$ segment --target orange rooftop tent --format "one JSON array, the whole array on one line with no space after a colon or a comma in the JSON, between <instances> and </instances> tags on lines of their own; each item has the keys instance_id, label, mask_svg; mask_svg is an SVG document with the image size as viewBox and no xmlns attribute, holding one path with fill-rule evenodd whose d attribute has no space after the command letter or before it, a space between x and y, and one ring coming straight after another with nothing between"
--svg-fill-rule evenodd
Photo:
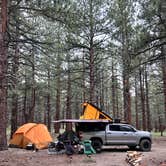
<instances>
[{"instance_id":1,"label":"orange rooftop tent","mask_svg":"<svg viewBox=\"0 0 166 166\"><path fill-rule=\"evenodd\" d=\"M86 102L84 103L83 104L84 109L83 107L83 113L80 117L80 119L95 120L109 120L111 123L113 120L110 116L105 113L100 110L102 109L100 109L94 105L90 103Z\"/></svg>"},{"instance_id":2,"label":"orange rooftop tent","mask_svg":"<svg viewBox=\"0 0 166 166\"><path fill-rule=\"evenodd\" d=\"M53 140L49 133L47 128L44 124L28 123L27 123L17 129L17 130L13 135L11 141L10 139L10 144L13 145L15 145L21 148L26 148L26 146L30 143L34 144L35 145L37 149L42 149L47 148L48 144Z\"/></svg>"}]
</instances>

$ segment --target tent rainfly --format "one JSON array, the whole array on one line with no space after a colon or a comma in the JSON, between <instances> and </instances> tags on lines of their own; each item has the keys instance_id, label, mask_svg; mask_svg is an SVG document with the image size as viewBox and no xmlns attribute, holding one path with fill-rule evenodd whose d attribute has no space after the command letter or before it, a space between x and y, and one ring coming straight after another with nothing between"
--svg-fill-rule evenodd
<instances>
[{"instance_id":1,"label":"tent rainfly","mask_svg":"<svg viewBox=\"0 0 166 166\"><path fill-rule=\"evenodd\" d=\"M43 124L29 123L27 123L17 129L15 133L13 134L12 138L9 143L10 145L14 145L21 148L26 148L26 146L30 143L35 145L37 149L42 149L47 148L49 143L53 140L49 132L48 131L47 127Z\"/></svg>"}]
</instances>

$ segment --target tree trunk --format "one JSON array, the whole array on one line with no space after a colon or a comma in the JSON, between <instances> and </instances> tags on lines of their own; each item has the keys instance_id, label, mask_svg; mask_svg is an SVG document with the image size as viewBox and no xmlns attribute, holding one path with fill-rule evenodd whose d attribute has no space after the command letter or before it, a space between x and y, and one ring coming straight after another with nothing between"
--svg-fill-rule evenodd
<instances>
[{"instance_id":1,"label":"tree trunk","mask_svg":"<svg viewBox=\"0 0 166 166\"><path fill-rule=\"evenodd\" d=\"M104 71L102 71L100 72L101 76L99 76L98 80L100 84L100 103L99 108L100 106L101 110L105 110L105 104L104 100L105 102L104 97L104 88L105 90L104 83Z\"/></svg>"},{"instance_id":2,"label":"tree trunk","mask_svg":"<svg viewBox=\"0 0 166 166\"><path fill-rule=\"evenodd\" d=\"M45 110L44 108L44 124L47 125L47 95L45 99L44 97L44 104L45 102L44 106Z\"/></svg>"},{"instance_id":3,"label":"tree trunk","mask_svg":"<svg viewBox=\"0 0 166 166\"><path fill-rule=\"evenodd\" d=\"M24 123L33 122L34 122L35 107L36 101L36 90L35 85L36 87L35 82L35 74L34 59L34 55L32 61L33 61L32 66L32 76L31 74L32 80L26 75L25 76L25 84L24 99L24 107L23 112L24 118L23 116L24 120ZM30 88L30 93L31 97L29 98L28 97L28 93L29 95L28 91ZM29 81L33 82L32 83L32 84L29 85ZM30 86L31 88L28 87ZM29 99L29 101L27 100Z\"/></svg>"},{"instance_id":4,"label":"tree trunk","mask_svg":"<svg viewBox=\"0 0 166 166\"><path fill-rule=\"evenodd\" d=\"M95 97L94 95L95 91L94 93L95 88L93 87L95 87L94 76L94 66L95 68L94 63L94 50L93 46L94 48L93 41L94 36L93 27L94 29L93 25L94 27L93 22L93 7L92 0L90 0L90 49L89 53L90 59L89 63L90 69L90 76L89 74L90 78L90 88L89 93L90 91L90 97L89 99L91 103L94 103L95 101L94 97Z\"/></svg>"},{"instance_id":5,"label":"tree trunk","mask_svg":"<svg viewBox=\"0 0 166 166\"><path fill-rule=\"evenodd\" d=\"M139 129L140 129L139 123L138 110L138 90L137 85L138 87L137 82L137 76L135 76L135 109L136 117L135 115L136 119L135 118L136 122L136 128Z\"/></svg>"},{"instance_id":6,"label":"tree trunk","mask_svg":"<svg viewBox=\"0 0 166 166\"><path fill-rule=\"evenodd\" d=\"M161 132L161 136L163 136L162 122L161 116L160 109L159 105L157 105L157 112L158 118L157 116L158 120L158 131Z\"/></svg>"},{"instance_id":7,"label":"tree trunk","mask_svg":"<svg viewBox=\"0 0 166 166\"><path fill-rule=\"evenodd\" d=\"M127 20L126 16L124 16L124 11L121 11L121 14L123 19L123 23L121 31L122 31L122 51L123 67L123 92L124 108L124 120L130 124L131 122L131 105L130 88L130 57L128 49L129 47L128 37Z\"/></svg>"},{"instance_id":8,"label":"tree trunk","mask_svg":"<svg viewBox=\"0 0 166 166\"><path fill-rule=\"evenodd\" d=\"M0 150L6 150L7 148L7 137L6 133L7 123L7 75L7 47L6 43L7 43L6 39L7 31L7 0L1 0L1 4L0 23Z\"/></svg>"},{"instance_id":9,"label":"tree trunk","mask_svg":"<svg viewBox=\"0 0 166 166\"><path fill-rule=\"evenodd\" d=\"M57 62L57 73L56 88L56 109L55 116L55 120L59 120L60 118L61 104L61 98L60 100L61 94L61 82L60 77L61 77L60 73L61 75L60 68L60 64L61 66L60 60L60 56L58 53ZM60 125L61 124L57 123L54 125L54 131L55 133L59 133Z\"/></svg>"},{"instance_id":10,"label":"tree trunk","mask_svg":"<svg viewBox=\"0 0 166 166\"><path fill-rule=\"evenodd\" d=\"M163 77L163 86L164 100L164 106L165 120L165 125L166 127L166 46L162 46L165 47L165 49L163 50L162 51L163 54L165 54L163 57L164 58L162 62ZM163 51L165 50L165 52Z\"/></svg>"},{"instance_id":11,"label":"tree trunk","mask_svg":"<svg viewBox=\"0 0 166 166\"><path fill-rule=\"evenodd\" d=\"M47 126L49 131L51 131L51 120L50 113L51 109L50 104L50 95L48 92L47 99Z\"/></svg>"},{"instance_id":12,"label":"tree trunk","mask_svg":"<svg viewBox=\"0 0 166 166\"><path fill-rule=\"evenodd\" d=\"M154 125L155 131L156 132L158 132L158 119L156 115L155 123L155 127Z\"/></svg>"},{"instance_id":13,"label":"tree trunk","mask_svg":"<svg viewBox=\"0 0 166 166\"><path fill-rule=\"evenodd\" d=\"M147 120L147 127L148 131L151 131L151 117L149 103L149 91L148 82L147 78L148 80L147 76L148 78L147 73L147 69L145 69L145 81L146 95L146 106Z\"/></svg>"},{"instance_id":14,"label":"tree trunk","mask_svg":"<svg viewBox=\"0 0 166 166\"><path fill-rule=\"evenodd\" d=\"M82 75L82 88L83 96L82 94L83 100L82 98L83 102L86 102L86 94L85 96L86 92L85 79L85 54L83 49L82 65L83 70Z\"/></svg>"},{"instance_id":15,"label":"tree trunk","mask_svg":"<svg viewBox=\"0 0 166 166\"><path fill-rule=\"evenodd\" d=\"M27 80L25 75L25 88L24 86L25 90L24 88L24 94L23 107L22 121L22 125L23 124L25 123L29 121L28 120L27 107L27 89L26 84L27 86Z\"/></svg>"},{"instance_id":16,"label":"tree trunk","mask_svg":"<svg viewBox=\"0 0 166 166\"><path fill-rule=\"evenodd\" d=\"M47 108L46 106L47 110L46 108L47 112L47 126L49 131L51 131L51 123L50 110L51 112L50 103L50 69L48 69L48 78L47 85L48 83L47 88L47 92L48 90L47 95Z\"/></svg>"},{"instance_id":17,"label":"tree trunk","mask_svg":"<svg viewBox=\"0 0 166 166\"><path fill-rule=\"evenodd\" d=\"M143 84L144 79L142 79L142 72L140 68L140 74L139 72L140 76L140 86L141 100L142 114L142 126L143 130L146 130L146 120L145 105L145 99L144 86L144 82Z\"/></svg>"},{"instance_id":18,"label":"tree trunk","mask_svg":"<svg viewBox=\"0 0 166 166\"><path fill-rule=\"evenodd\" d=\"M13 86L12 93L13 91L12 98L12 102L11 117L11 132L10 136L11 138L13 134L16 130L18 126L18 99L17 89L18 85L18 75L19 59L19 53L18 42L16 42L15 47L15 51L13 59L13 64L12 68L13 74L12 72L13 76ZM15 37L17 41L18 38L18 27L17 27L19 23L18 22L17 20L16 22L17 26L16 27L16 35Z\"/></svg>"},{"instance_id":19,"label":"tree trunk","mask_svg":"<svg viewBox=\"0 0 166 166\"><path fill-rule=\"evenodd\" d=\"M29 117L28 122L34 122L35 107L36 101L36 90L35 85L36 87L35 82L35 61L34 57L35 59L34 54L34 50L33 48L32 59L32 63L33 61L32 66L32 83L31 98L31 102L29 110Z\"/></svg>"},{"instance_id":20,"label":"tree trunk","mask_svg":"<svg viewBox=\"0 0 166 166\"><path fill-rule=\"evenodd\" d=\"M56 86L57 84L56 92L56 111L55 120L59 120L60 118L60 111L61 107L60 94L60 75L58 75L57 82ZM58 133L60 128L60 125L57 123L55 127L55 133Z\"/></svg>"},{"instance_id":21,"label":"tree trunk","mask_svg":"<svg viewBox=\"0 0 166 166\"><path fill-rule=\"evenodd\" d=\"M115 99L115 82L114 69L113 62L112 64L112 83L111 81L112 85L112 108L113 114L113 118L117 118L116 115L116 111L115 104L116 106Z\"/></svg>"},{"instance_id":22,"label":"tree trunk","mask_svg":"<svg viewBox=\"0 0 166 166\"><path fill-rule=\"evenodd\" d=\"M11 129L10 138L12 138L12 136L16 130L17 129L18 117L17 119L18 111L18 96L14 91L14 94L12 94L12 102L11 117Z\"/></svg>"},{"instance_id":23,"label":"tree trunk","mask_svg":"<svg viewBox=\"0 0 166 166\"><path fill-rule=\"evenodd\" d=\"M120 11L119 12L119 19L121 20L121 24L119 26L120 31L120 35L122 46L122 50L121 54L123 63L123 99L124 115L124 119L127 123L131 123L131 105L130 88L130 69L131 61L129 51L129 31L128 27L129 23L129 17L130 19L129 13L125 12L127 11L127 5L130 5L130 3L125 1L117 1L117 4Z\"/></svg>"},{"instance_id":24,"label":"tree trunk","mask_svg":"<svg viewBox=\"0 0 166 166\"><path fill-rule=\"evenodd\" d=\"M164 124L166 128L166 45L164 45L166 44L162 45L161 49L162 63L163 79L163 86L164 102L164 108L165 120L165 124ZM166 29L166 23L165 25L166 21L166 1L161 0L158 2L160 2L158 11L160 15L160 23L161 21L160 28L160 33L162 37L164 33L165 35ZM161 42L166 42L166 40L164 37L162 40L161 38Z\"/></svg>"},{"instance_id":25,"label":"tree trunk","mask_svg":"<svg viewBox=\"0 0 166 166\"><path fill-rule=\"evenodd\" d=\"M60 100L60 77L58 76L59 77L57 81L56 97L56 111L55 120L59 120L60 118L60 107L61 109ZM55 131L55 133L59 133L60 125L58 122L54 127Z\"/></svg>"},{"instance_id":26,"label":"tree trunk","mask_svg":"<svg viewBox=\"0 0 166 166\"><path fill-rule=\"evenodd\" d=\"M119 92L118 88L119 84L118 86L118 80L116 75L115 79L116 79L115 83L116 81L116 94L115 92L116 98L116 102L115 100L116 106L117 118L120 119L121 119L120 113L119 110Z\"/></svg>"},{"instance_id":27,"label":"tree trunk","mask_svg":"<svg viewBox=\"0 0 166 166\"><path fill-rule=\"evenodd\" d=\"M124 117L125 121L129 123L130 125L131 121L131 106L130 91L129 76L126 70L125 70L123 74L123 90L124 106Z\"/></svg>"},{"instance_id":28,"label":"tree trunk","mask_svg":"<svg viewBox=\"0 0 166 166\"><path fill-rule=\"evenodd\" d=\"M67 91L66 106L66 119L71 119L72 117L71 102L71 76L70 69L71 71L70 66L70 57L69 56L71 55L67 55L68 57L67 56L68 62L68 70L67 75L68 73L67 84ZM67 131L72 130L72 124L71 123L67 123L66 128Z\"/></svg>"}]
</instances>

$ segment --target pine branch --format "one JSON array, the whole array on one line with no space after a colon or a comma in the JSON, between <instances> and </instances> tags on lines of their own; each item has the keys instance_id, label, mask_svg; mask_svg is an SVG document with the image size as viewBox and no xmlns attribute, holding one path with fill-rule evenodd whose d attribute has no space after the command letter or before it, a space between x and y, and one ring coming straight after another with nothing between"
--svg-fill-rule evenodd
<instances>
[{"instance_id":1,"label":"pine branch","mask_svg":"<svg viewBox=\"0 0 166 166\"><path fill-rule=\"evenodd\" d=\"M131 55L137 56L150 50L154 48L158 48L166 44L166 41L161 43L155 44L149 47L144 49L144 50L139 51L135 54L131 54Z\"/></svg>"}]
</instances>

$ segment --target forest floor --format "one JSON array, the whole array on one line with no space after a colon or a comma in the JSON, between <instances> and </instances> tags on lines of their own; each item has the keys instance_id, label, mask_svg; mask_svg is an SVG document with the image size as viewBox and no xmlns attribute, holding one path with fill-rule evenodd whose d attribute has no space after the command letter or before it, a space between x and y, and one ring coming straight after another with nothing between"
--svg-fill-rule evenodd
<instances>
[{"instance_id":1,"label":"forest floor","mask_svg":"<svg viewBox=\"0 0 166 166\"><path fill-rule=\"evenodd\" d=\"M59 155L54 154L50 155L48 154L46 149L44 150L39 150L38 152L34 152L29 150L10 148L8 150L0 152L0 166L19 166L17 165L24 166L51 166L55 165L60 166L65 166L69 165L74 166L129 166L129 164L125 161L128 148L126 147L107 147L103 149L103 151L99 154L93 154L90 160L86 155L82 154L82 155L75 154L73 155L71 163L70 162L69 158L64 154L57 154ZM166 166L166 136L164 137L158 137L153 139L152 149L151 152L141 152L142 154L142 159L141 166Z\"/></svg>"}]
</instances>

